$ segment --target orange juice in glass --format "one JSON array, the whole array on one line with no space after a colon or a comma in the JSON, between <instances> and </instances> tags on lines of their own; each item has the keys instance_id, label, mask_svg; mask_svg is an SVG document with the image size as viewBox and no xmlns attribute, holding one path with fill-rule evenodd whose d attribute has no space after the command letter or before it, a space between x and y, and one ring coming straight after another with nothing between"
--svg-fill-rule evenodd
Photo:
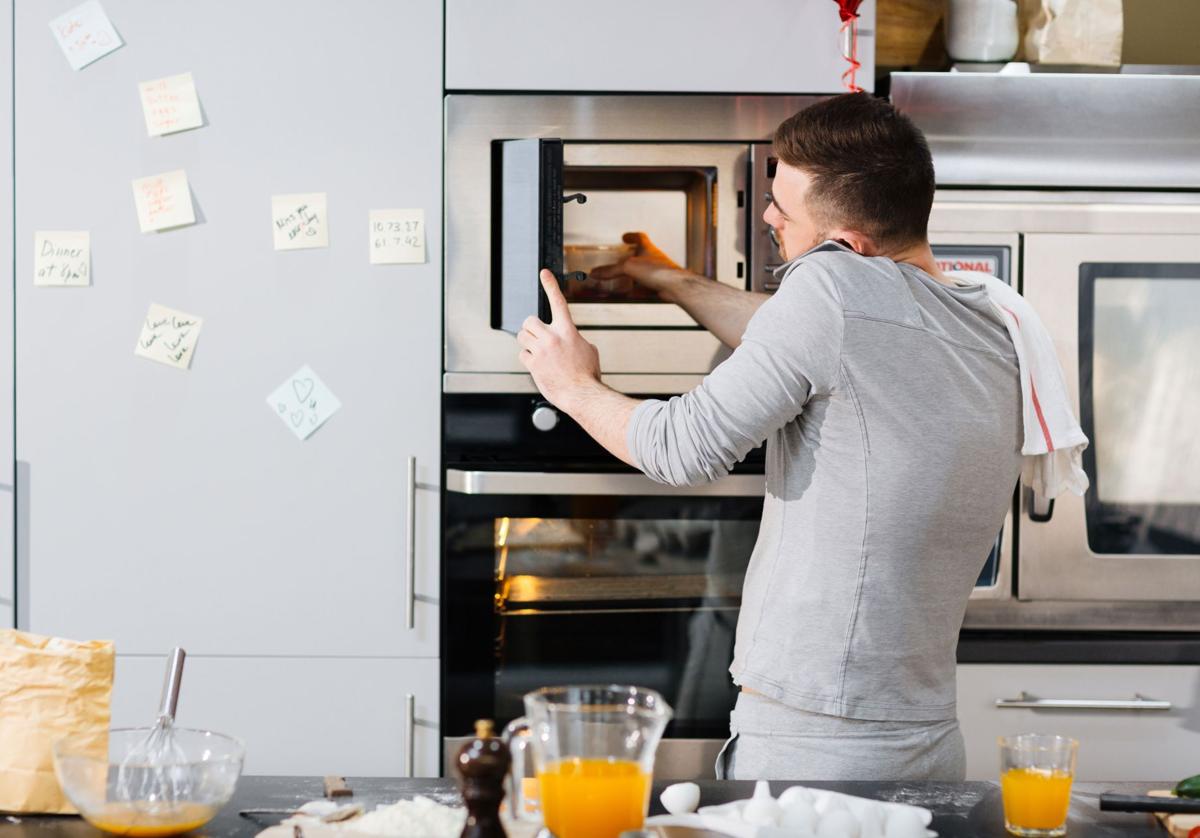
<instances>
[{"instance_id":1,"label":"orange juice in glass","mask_svg":"<svg viewBox=\"0 0 1200 838\"><path fill-rule=\"evenodd\" d=\"M1006 829L1012 834L1026 838L1054 838L1065 835L1078 743L1075 739L1053 735L1023 734L999 739L1001 762L1001 789Z\"/></svg>"},{"instance_id":2,"label":"orange juice in glass","mask_svg":"<svg viewBox=\"0 0 1200 838\"><path fill-rule=\"evenodd\" d=\"M529 819L528 784L521 779L529 762L536 779L541 821L558 838L617 838L623 831L641 829L648 809L655 750L673 711L657 692L637 687L613 685L545 688L525 695L526 716L510 724L505 732L514 756L510 802L514 818Z\"/></svg>"}]
</instances>

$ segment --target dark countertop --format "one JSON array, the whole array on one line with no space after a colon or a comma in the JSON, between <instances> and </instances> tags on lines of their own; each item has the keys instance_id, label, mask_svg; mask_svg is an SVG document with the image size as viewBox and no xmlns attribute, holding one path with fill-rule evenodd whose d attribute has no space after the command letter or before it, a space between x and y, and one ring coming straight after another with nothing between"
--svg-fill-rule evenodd
<instances>
[{"instance_id":1,"label":"dark countertop","mask_svg":"<svg viewBox=\"0 0 1200 838\"><path fill-rule=\"evenodd\" d=\"M935 812L932 827L944 838L1002 838L1005 833L998 784L993 782L940 783L845 782L804 784L860 796L924 806ZM234 798L215 820L196 834L214 838L248 838L281 819L264 816L252 819L238 816L238 810L250 808L289 808L323 795L320 778L247 776L241 780ZM1099 838L1103 836L1161 837L1165 834L1149 815L1099 812L1098 796L1103 790L1142 795L1148 788L1164 788L1169 784L1079 783L1073 791L1067 838ZM371 810L375 805L421 794L447 805L460 804L456 783L442 779L405 779L348 778L356 800ZM0 838L96 838L103 834L76 817L22 817L17 825L0 818ZM701 804L710 805L750 796L754 785L751 781L701 781ZM650 814L662 814L657 795L667 783L656 781ZM774 782L770 785L775 796L792 783Z\"/></svg>"}]
</instances>

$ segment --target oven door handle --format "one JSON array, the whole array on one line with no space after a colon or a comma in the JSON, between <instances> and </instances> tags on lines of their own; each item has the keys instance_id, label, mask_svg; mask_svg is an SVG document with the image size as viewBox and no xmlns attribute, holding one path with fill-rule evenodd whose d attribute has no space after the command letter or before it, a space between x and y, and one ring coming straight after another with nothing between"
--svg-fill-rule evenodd
<instances>
[{"instance_id":1,"label":"oven door handle","mask_svg":"<svg viewBox=\"0 0 1200 838\"><path fill-rule=\"evenodd\" d=\"M763 497L765 490L765 477L761 475L729 475L710 483L693 486L672 486L658 483L639 473L589 473L462 470L448 468L445 481L446 491L469 495L592 495L615 496L654 495L707 497Z\"/></svg>"}]
</instances>

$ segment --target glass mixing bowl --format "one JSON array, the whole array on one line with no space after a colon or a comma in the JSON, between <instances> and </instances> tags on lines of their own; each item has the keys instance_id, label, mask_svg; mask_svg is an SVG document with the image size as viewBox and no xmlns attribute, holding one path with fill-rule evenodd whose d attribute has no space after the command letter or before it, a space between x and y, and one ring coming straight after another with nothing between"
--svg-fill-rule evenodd
<instances>
[{"instance_id":1,"label":"glass mixing bowl","mask_svg":"<svg viewBox=\"0 0 1200 838\"><path fill-rule=\"evenodd\" d=\"M173 734L183 760L165 763L156 769L134 763L125 764L128 755L145 742L154 728L125 728L109 730L106 751L103 740L91 735L71 736L56 743L53 752L56 775L65 794L88 822L107 832L137 838L162 838L196 829L209 822L231 797L242 768L245 747L235 738L208 731L175 727ZM149 772L155 772L152 779L187 789L186 799L128 799L127 791Z\"/></svg>"}]
</instances>

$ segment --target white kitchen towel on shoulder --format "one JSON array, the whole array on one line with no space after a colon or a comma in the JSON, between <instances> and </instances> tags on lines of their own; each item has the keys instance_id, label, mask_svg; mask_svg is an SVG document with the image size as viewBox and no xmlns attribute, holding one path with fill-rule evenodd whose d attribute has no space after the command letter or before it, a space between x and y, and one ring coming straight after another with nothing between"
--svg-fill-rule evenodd
<instances>
[{"instance_id":1,"label":"white kitchen towel on shoulder","mask_svg":"<svg viewBox=\"0 0 1200 838\"><path fill-rule=\"evenodd\" d=\"M1004 322L1015 347L1021 379L1024 430L1022 480L1043 498L1052 499L1066 490L1082 496L1090 484L1081 463L1082 453L1089 442L1072 411L1062 372L1050 335L1032 307L1014 288L993 276L979 272L958 271L945 274L960 284L967 285L984 284L990 301Z\"/></svg>"}]
</instances>

